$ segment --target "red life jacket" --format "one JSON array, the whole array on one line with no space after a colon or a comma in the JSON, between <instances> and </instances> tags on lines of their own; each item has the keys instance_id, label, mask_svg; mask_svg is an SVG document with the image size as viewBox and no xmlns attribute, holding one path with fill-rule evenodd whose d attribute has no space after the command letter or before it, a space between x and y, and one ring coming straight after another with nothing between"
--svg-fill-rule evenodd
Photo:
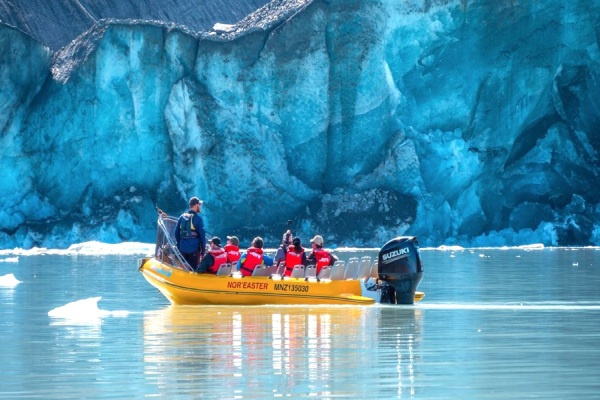
<instances>
[{"instance_id":1,"label":"red life jacket","mask_svg":"<svg viewBox=\"0 0 600 400\"><path fill-rule=\"evenodd\" d=\"M249 247L246 253L246 257L244 262L241 266L241 271L243 276L251 276L256 266L263 263L263 250L259 248Z\"/></svg>"},{"instance_id":2,"label":"red life jacket","mask_svg":"<svg viewBox=\"0 0 600 400\"><path fill-rule=\"evenodd\" d=\"M323 249L317 249L313 251L313 252L315 256L316 264L316 274L318 275L321 269L325 266L326 266L330 265L331 259L329 252Z\"/></svg>"},{"instance_id":3,"label":"red life jacket","mask_svg":"<svg viewBox=\"0 0 600 400\"><path fill-rule=\"evenodd\" d=\"M296 251L296 249L294 246L290 246L287 250L285 261L286 267L285 276L290 276L295 265L302 265L302 256L304 252L304 248L300 247L300 251Z\"/></svg>"},{"instance_id":4,"label":"red life jacket","mask_svg":"<svg viewBox=\"0 0 600 400\"><path fill-rule=\"evenodd\" d=\"M231 263L235 263L240 259L241 255L239 249L239 247L234 245L225 245L224 248L227 254L227 262Z\"/></svg>"},{"instance_id":5,"label":"red life jacket","mask_svg":"<svg viewBox=\"0 0 600 400\"><path fill-rule=\"evenodd\" d=\"M220 248L215 250L211 250L210 249L209 254L213 255L214 261L213 265L208 268L206 272L209 273L216 274L220 266L221 265L227 263L227 254L224 249Z\"/></svg>"}]
</instances>

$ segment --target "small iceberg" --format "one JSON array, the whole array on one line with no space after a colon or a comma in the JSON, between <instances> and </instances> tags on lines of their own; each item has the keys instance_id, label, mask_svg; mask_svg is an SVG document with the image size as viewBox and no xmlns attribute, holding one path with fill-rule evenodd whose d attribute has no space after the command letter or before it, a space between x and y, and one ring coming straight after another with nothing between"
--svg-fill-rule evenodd
<instances>
[{"instance_id":1,"label":"small iceberg","mask_svg":"<svg viewBox=\"0 0 600 400\"><path fill-rule=\"evenodd\" d=\"M10 258L0 259L0 262L13 263L18 263L19 259L19 257L8 257Z\"/></svg>"},{"instance_id":2,"label":"small iceberg","mask_svg":"<svg viewBox=\"0 0 600 400\"><path fill-rule=\"evenodd\" d=\"M75 324L101 324L103 317L115 316L116 317L124 317L128 315L129 311L111 311L101 310L98 306L98 302L103 297L99 296L75 301L56 308L48 312L48 317L62 319Z\"/></svg>"},{"instance_id":3,"label":"small iceberg","mask_svg":"<svg viewBox=\"0 0 600 400\"><path fill-rule=\"evenodd\" d=\"M6 275L0 276L0 287L13 288L22 282L15 278L14 274L11 273Z\"/></svg>"}]
</instances>

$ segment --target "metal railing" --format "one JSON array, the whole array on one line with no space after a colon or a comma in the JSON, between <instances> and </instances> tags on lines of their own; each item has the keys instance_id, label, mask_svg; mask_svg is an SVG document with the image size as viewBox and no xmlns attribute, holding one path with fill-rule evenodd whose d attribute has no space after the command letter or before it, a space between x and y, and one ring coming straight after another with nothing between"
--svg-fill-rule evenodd
<instances>
[{"instance_id":1,"label":"metal railing","mask_svg":"<svg viewBox=\"0 0 600 400\"><path fill-rule=\"evenodd\" d=\"M176 268L192 271L191 267L183 257L178 249L174 238L175 236L175 230L178 220L172 217L165 217L159 216L157 223L157 237L155 251L155 258Z\"/></svg>"}]
</instances>

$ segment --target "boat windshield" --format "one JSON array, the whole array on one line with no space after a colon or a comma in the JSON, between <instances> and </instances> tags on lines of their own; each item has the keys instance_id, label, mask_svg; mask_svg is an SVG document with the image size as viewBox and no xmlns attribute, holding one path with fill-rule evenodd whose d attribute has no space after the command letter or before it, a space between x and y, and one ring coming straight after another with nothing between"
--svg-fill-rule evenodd
<instances>
[{"instance_id":1,"label":"boat windshield","mask_svg":"<svg viewBox=\"0 0 600 400\"><path fill-rule=\"evenodd\" d=\"M170 217L165 217L159 216L158 222L157 237L155 251L155 258L176 268L178 268L191 271L192 269L182 256L176 245L175 239L175 230L177 222L177 219Z\"/></svg>"}]
</instances>

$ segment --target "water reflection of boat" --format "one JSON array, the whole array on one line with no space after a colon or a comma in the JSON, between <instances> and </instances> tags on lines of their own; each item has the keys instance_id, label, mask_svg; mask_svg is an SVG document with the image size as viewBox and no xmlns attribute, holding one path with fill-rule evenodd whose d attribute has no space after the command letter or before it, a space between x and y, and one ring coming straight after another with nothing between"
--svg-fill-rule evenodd
<instances>
[{"instance_id":1,"label":"water reflection of boat","mask_svg":"<svg viewBox=\"0 0 600 400\"><path fill-rule=\"evenodd\" d=\"M314 268L300 268L289 277L282 278L277 267L259 267L253 276L243 277L231 269L231 265L222 265L217 275L194 273L178 251L173 241L176 219L159 217L155 257L140 259L139 270L147 281L154 286L173 304L188 305L214 304L229 305L300 304L343 304L368 305L377 302L396 304L411 304L425 295L415 290L423 274L417 239L413 237L402 237L391 240L383 246L376 261L372 263L370 257L354 258L325 269L318 276L314 275Z\"/></svg>"},{"instance_id":2,"label":"water reflection of boat","mask_svg":"<svg viewBox=\"0 0 600 400\"><path fill-rule=\"evenodd\" d=\"M303 395L313 391L320 398L352 393L353 398L367 398L374 390L369 379L355 379L356 376L366 376L365 366L372 366L375 373L395 374L387 387L376 389L391 394L404 390L412 391L419 382L414 364L419 362L418 350L422 321L421 309L417 308L326 306L304 307L259 306L251 307L202 307L171 306L162 310L145 313L143 326L145 377L159 387L162 398L179 390L209 397L213 394L234 393L247 397L262 398L269 392L271 397L294 394ZM173 376L180 377L175 387L173 381Z\"/></svg>"}]
</instances>

